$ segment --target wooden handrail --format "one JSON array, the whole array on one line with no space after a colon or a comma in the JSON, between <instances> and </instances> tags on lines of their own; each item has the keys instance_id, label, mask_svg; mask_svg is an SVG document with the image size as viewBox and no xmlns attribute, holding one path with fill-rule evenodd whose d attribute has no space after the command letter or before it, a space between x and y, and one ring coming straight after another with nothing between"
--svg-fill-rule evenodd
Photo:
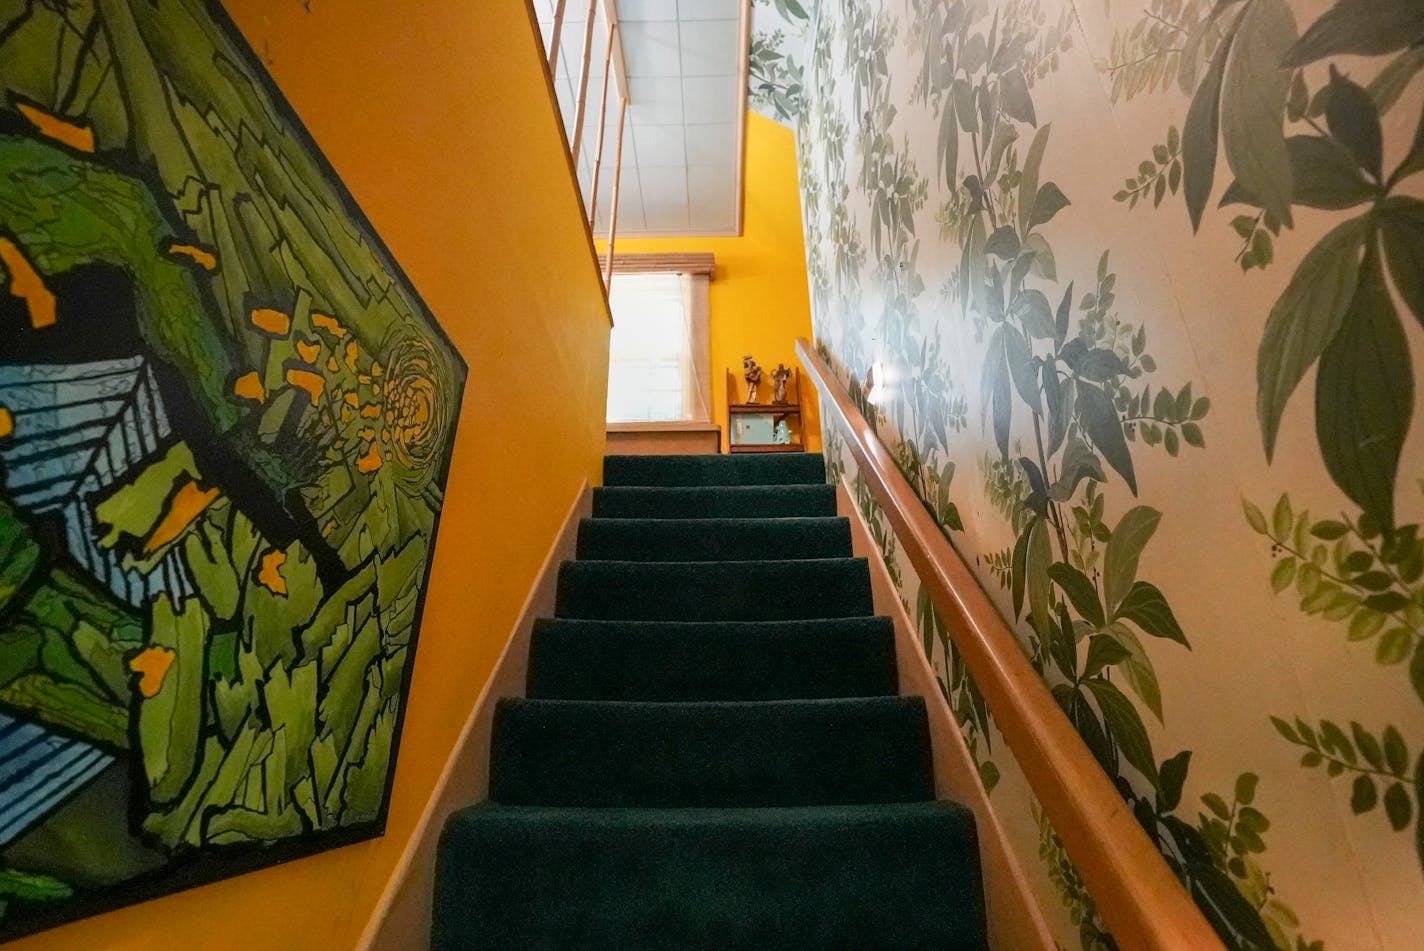
<instances>
[{"instance_id":1,"label":"wooden handrail","mask_svg":"<svg viewBox=\"0 0 1424 951\"><path fill-rule=\"evenodd\" d=\"M1098 910L1121 948L1145 951L1216 951L1224 946L1141 827L1024 654L1016 636L895 464L891 455L808 340L796 342L797 355L822 397L820 404L833 412L861 471L946 627L1016 760L1092 896Z\"/></svg>"}]
</instances>

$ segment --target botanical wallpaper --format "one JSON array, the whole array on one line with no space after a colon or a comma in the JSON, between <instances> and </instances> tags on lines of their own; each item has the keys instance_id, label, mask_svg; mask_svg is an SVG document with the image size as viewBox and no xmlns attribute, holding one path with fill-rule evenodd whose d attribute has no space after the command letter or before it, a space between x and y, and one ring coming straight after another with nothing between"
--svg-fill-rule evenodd
<instances>
[{"instance_id":1,"label":"botanical wallpaper","mask_svg":"<svg viewBox=\"0 0 1424 951\"><path fill-rule=\"evenodd\" d=\"M1018 631L1024 650L1119 791L1229 948L1415 948L1424 929L1424 456L1413 381L1424 309L1424 4L1403 0L823 0L817 7L770 0L754 19L753 94L760 106L796 124L816 340L953 542ZM847 471L1019 857L1063 947L1116 948L1104 926L839 440L827 425L827 453L837 474Z\"/></svg>"},{"instance_id":2,"label":"botanical wallpaper","mask_svg":"<svg viewBox=\"0 0 1424 951\"><path fill-rule=\"evenodd\" d=\"M749 72L748 95L750 109L765 117L793 128L804 104L803 85L805 63L815 0L752 0L752 24L748 65Z\"/></svg>"}]
</instances>

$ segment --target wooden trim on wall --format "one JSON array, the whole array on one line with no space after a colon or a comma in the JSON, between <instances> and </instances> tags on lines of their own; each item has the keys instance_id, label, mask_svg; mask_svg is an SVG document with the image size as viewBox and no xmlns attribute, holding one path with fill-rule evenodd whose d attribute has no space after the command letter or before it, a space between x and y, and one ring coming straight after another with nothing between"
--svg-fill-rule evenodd
<instances>
[{"instance_id":1,"label":"wooden trim on wall","mask_svg":"<svg viewBox=\"0 0 1424 951\"><path fill-rule=\"evenodd\" d=\"M693 253L664 253L614 254L612 273L675 272L706 276L710 280L715 279L715 254L708 252ZM598 258L600 270L606 270L608 256L599 253Z\"/></svg>"}]
</instances>

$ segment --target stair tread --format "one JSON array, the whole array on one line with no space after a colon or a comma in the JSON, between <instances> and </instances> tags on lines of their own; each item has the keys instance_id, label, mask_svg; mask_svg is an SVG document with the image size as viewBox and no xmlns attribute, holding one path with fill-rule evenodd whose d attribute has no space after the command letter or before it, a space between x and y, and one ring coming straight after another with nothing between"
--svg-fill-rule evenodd
<instances>
[{"instance_id":1,"label":"stair tread","mask_svg":"<svg viewBox=\"0 0 1424 951\"><path fill-rule=\"evenodd\" d=\"M498 702L491 751L491 800L507 803L594 806L762 806L915 801L934 798L925 707L921 697L888 697L742 702L622 702L508 698Z\"/></svg>"},{"instance_id":2,"label":"stair tread","mask_svg":"<svg viewBox=\"0 0 1424 951\"><path fill-rule=\"evenodd\" d=\"M886 805L718 809L579 809L483 805L455 814L447 827L440 849L434 949L441 951L470 947L533 947L725 949L783 947L983 950L986 944L974 819L964 807L942 801Z\"/></svg>"},{"instance_id":3,"label":"stair tread","mask_svg":"<svg viewBox=\"0 0 1424 951\"><path fill-rule=\"evenodd\" d=\"M893 695L898 691L893 626L887 617L781 621L664 622L539 619L533 628L526 695L533 698L632 700L750 700Z\"/></svg>"}]
</instances>

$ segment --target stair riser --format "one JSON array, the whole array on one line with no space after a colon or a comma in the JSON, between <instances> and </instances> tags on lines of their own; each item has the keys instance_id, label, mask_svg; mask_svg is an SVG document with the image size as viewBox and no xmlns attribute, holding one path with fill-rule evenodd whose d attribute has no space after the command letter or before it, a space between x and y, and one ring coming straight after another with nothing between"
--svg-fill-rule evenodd
<instances>
[{"instance_id":1,"label":"stair riser","mask_svg":"<svg viewBox=\"0 0 1424 951\"><path fill-rule=\"evenodd\" d=\"M864 559L826 559L802 561L676 564L615 562L568 562L561 566L555 615L562 618L664 621L747 621L870 616L873 612L868 566Z\"/></svg>"},{"instance_id":2,"label":"stair riser","mask_svg":"<svg viewBox=\"0 0 1424 951\"><path fill-rule=\"evenodd\" d=\"M684 486L822 484L827 480L824 461L820 454L788 453L779 455L677 456L607 456L604 463L604 484L610 486Z\"/></svg>"},{"instance_id":3,"label":"stair riser","mask_svg":"<svg viewBox=\"0 0 1424 951\"><path fill-rule=\"evenodd\" d=\"M893 628L885 618L827 622L785 622L750 624L693 624L667 625L545 620L536 623L532 641L526 697L544 699L650 701L740 701L893 695L898 690Z\"/></svg>"},{"instance_id":4,"label":"stair riser","mask_svg":"<svg viewBox=\"0 0 1424 951\"><path fill-rule=\"evenodd\" d=\"M602 487L594 489L592 514L596 517L623 518L762 518L829 517L837 515L835 488L826 484L773 487L677 488Z\"/></svg>"},{"instance_id":5,"label":"stair riser","mask_svg":"<svg viewBox=\"0 0 1424 951\"><path fill-rule=\"evenodd\" d=\"M578 560L685 561L730 561L782 559L846 558L852 556L849 520L841 518L793 519L596 519L585 519L580 525L577 553Z\"/></svg>"},{"instance_id":6,"label":"stair riser","mask_svg":"<svg viewBox=\"0 0 1424 951\"><path fill-rule=\"evenodd\" d=\"M709 807L786 806L905 802L934 798L925 709L920 698L888 698L746 703L603 703L527 700L502 700L496 712L491 751L491 800L510 805L568 806Z\"/></svg>"}]
</instances>

